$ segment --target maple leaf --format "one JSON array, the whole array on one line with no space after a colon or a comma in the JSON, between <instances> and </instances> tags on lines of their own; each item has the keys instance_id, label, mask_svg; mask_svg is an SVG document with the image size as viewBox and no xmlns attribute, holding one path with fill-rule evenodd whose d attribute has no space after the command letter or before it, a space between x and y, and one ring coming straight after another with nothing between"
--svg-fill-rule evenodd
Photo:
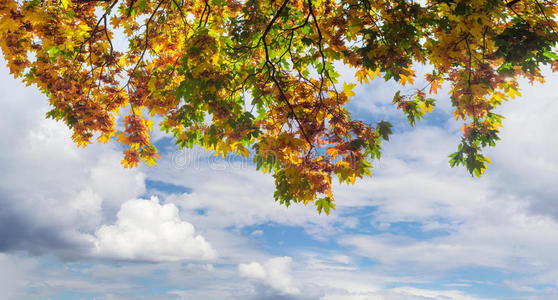
<instances>
[{"instance_id":1,"label":"maple leaf","mask_svg":"<svg viewBox=\"0 0 558 300\"><path fill-rule=\"evenodd\" d=\"M351 90L357 85L352 83L350 84L344 83L343 86L343 90L345 94L347 97L351 97L355 95L355 93Z\"/></svg>"},{"instance_id":2,"label":"maple leaf","mask_svg":"<svg viewBox=\"0 0 558 300\"><path fill-rule=\"evenodd\" d=\"M437 94L438 89L442 88L441 87L441 84L437 81L435 80L431 82L429 93Z\"/></svg>"},{"instance_id":3,"label":"maple leaf","mask_svg":"<svg viewBox=\"0 0 558 300\"><path fill-rule=\"evenodd\" d=\"M60 0L61 4L61 6L65 9L67 9L70 4L71 4L71 0Z\"/></svg>"}]
</instances>

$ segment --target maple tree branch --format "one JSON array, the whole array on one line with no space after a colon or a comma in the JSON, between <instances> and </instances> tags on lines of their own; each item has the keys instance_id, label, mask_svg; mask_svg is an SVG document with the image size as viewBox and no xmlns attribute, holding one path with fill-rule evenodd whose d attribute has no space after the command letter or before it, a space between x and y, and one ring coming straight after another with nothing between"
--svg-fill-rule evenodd
<instances>
[{"instance_id":1,"label":"maple tree branch","mask_svg":"<svg viewBox=\"0 0 558 300\"><path fill-rule=\"evenodd\" d=\"M145 34L144 47L140 56L140 57L131 72L132 77L139 65L143 60L143 58L147 50L149 43L149 25L153 19L161 5L165 2L165 0L161 0L156 7L153 12L150 16L148 20L146 21L145 26L146 27ZM131 82L128 79L128 83L125 85L127 85Z\"/></svg>"},{"instance_id":2,"label":"maple tree branch","mask_svg":"<svg viewBox=\"0 0 558 300\"><path fill-rule=\"evenodd\" d=\"M144 45L141 56L140 57L134 66L134 68L128 73L130 74L126 83L124 86L120 87L113 97L109 100L107 105L110 105L116 98L118 93L126 89L128 90L128 95L130 95L129 85L130 85L132 77L133 77L135 72L139 66L140 62L141 63L149 45L149 25L152 20L160 7L165 0L161 0L158 4L149 18L146 22L145 27L146 27L145 34L145 40Z\"/></svg>"},{"instance_id":3,"label":"maple tree branch","mask_svg":"<svg viewBox=\"0 0 558 300\"><path fill-rule=\"evenodd\" d=\"M117 4L119 0L114 0L110 6L108 10L107 9L99 19L92 31L89 33L89 37L87 38L81 43L79 48L76 54L76 56L80 53L82 48L85 44L86 43L90 42L97 32L98 29L101 23L104 19L106 22L107 15L108 17L108 12Z\"/></svg>"},{"instance_id":4,"label":"maple tree branch","mask_svg":"<svg viewBox=\"0 0 558 300\"><path fill-rule=\"evenodd\" d=\"M511 1L507 3L506 2L506 6L508 6L510 8L516 3L520 1L521 0L513 0Z\"/></svg>"},{"instance_id":5,"label":"maple tree branch","mask_svg":"<svg viewBox=\"0 0 558 300\"><path fill-rule=\"evenodd\" d=\"M107 20L105 17L104 22L104 32L108 42L109 42L110 46L110 54L112 55L114 50L112 41L110 37L109 36L107 24Z\"/></svg>"},{"instance_id":6,"label":"maple tree branch","mask_svg":"<svg viewBox=\"0 0 558 300\"><path fill-rule=\"evenodd\" d=\"M478 123L478 119L477 114L475 110L475 106L474 99L472 95L471 83L472 75L472 52L469 44L468 37L467 39L466 37L465 42L467 46L469 59L468 64L469 64L468 71L468 85L470 101L472 102L473 118L474 125Z\"/></svg>"},{"instance_id":7,"label":"maple tree branch","mask_svg":"<svg viewBox=\"0 0 558 300\"><path fill-rule=\"evenodd\" d=\"M483 40L482 57L482 62L484 65L485 61L485 57L486 45L486 36L488 28L488 27L485 26L483 33Z\"/></svg>"},{"instance_id":8,"label":"maple tree branch","mask_svg":"<svg viewBox=\"0 0 558 300\"><path fill-rule=\"evenodd\" d=\"M208 2L208 0L204 0L204 8L200 17L200 19L199 23L198 28L200 28L202 24L202 22L204 22L204 26L206 26L208 21L209 16L211 12L211 8ZM207 15L205 21L203 21L206 12L207 10Z\"/></svg>"},{"instance_id":9,"label":"maple tree branch","mask_svg":"<svg viewBox=\"0 0 558 300\"><path fill-rule=\"evenodd\" d=\"M534 0L537 5L537 6L547 22L548 22L548 26L550 26L555 37L558 39L558 36L557 32L554 28L551 23L551 21L548 17L544 11L544 10L542 6L538 0Z\"/></svg>"},{"instance_id":10,"label":"maple tree branch","mask_svg":"<svg viewBox=\"0 0 558 300\"><path fill-rule=\"evenodd\" d=\"M462 146L451 158L450 164L464 164L471 173L481 173L485 168L484 157L476 151L493 144L501 122L493 110L501 100L517 96L520 76L543 81L541 66L551 61L554 70L558 70L556 55L558 4L550 0L498 0L497 7L487 7L485 2L466 1L457 9L451 0L432 0L425 4L416 0L357 1L279 0L271 1L217 0L102 0L12 1L15 9L0 8L0 14L9 21L0 26L1 49L12 73L29 84L35 84L48 95L53 109L48 116L65 122L74 132L74 139L81 147L97 133L101 133L100 142L107 142L118 128L119 108L127 107L125 131L117 133L118 142L128 146L123 162L125 167L136 166L139 159L149 164L153 155L148 144L147 122L141 115L144 111L166 117L160 127L173 133L179 145L213 147L224 156L228 153L246 154L251 143L260 159L266 151L283 150L279 163L262 161L257 164L274 172L278 189L275 198L283 203L315 201L319 211L331 206L331 175L349 183L371 172L363 157L379 158L379 139L386 139L391 129L384 123L373 125L352 119L345 107L352 94L353 85L341 87L336 69L338 64L357 68L356 76L361 84L368 82L381 70L386 80L395 79L404 85L414 76L409 63L418 62L432 65L433 69L422 84L408 96L397 93L392 102L406 114L409 122L414 125L431 107L434 100L425 98L424 90L435 93L444 81L452 83L455 114L467 123ZM120 50L116 37L129 41L127 50ZM257 117L247 113L257 110Z\"/></svg>"},{"instance_id":11,"label":"maple tree branch","mask_svg":"<svg viewBox=\"0 0 558 300\"><path fill-rule=\"evenodd\" d=\"M89 33L89 37L84 40L80 45L73 60L75 61L81 52L84 46L87 42L89 45L89 64L91 69L90 74L91 72L91 83L88 89L87 96L88 98L95 83L95 71L98 67L94 68L92 60L92 42L98 31L100 25L104 20L104 31L106 35L107 39L110 44L111 48L111 56L113 52L113 47L112 42L109 37L107 30L107 18L109 11L111 11L113 7L117 4L119 0L114 0L107 10L103 14L99 19L92 31ZM101 65L102 69L106 63L106 62ZM108 2L113 0L103 1L104 2Z\"/></svg>"},{"instance_id":12,"label":"maple tree branch","mask_svg":"<svg viewBox=\"0 0 558 300\"><path fill-rule=\"evenodd\" d=\"M314 11L312 0L308 0L309 11L309 15L311 15L315 26L317 30L318 34L318 39L317 43L322 62L322 68L320 72L320 86L318 92L318 99L320 99L321 104L326 107L323 102L323 98L322 94L324 83L324 74L328 78L332 85L335 91L336 95L336 99L338 110L341 106L339 102L338 92L335 86L335 84L326 68L325 55L323 51L323 46L322 44L323 36ZM316 110L315 117L317 114L318 110Z\"/></svg>"},{"instance_id":13,"label":"maple tree branch","mask_svg":"<svg viewBox=\"0 0 558 300\"><path fill-rule=\"evenodd\" d=\"M301 122L296 114L293 106L288 99L283 90L275 75L276 70L275 65L270 59L268 47L266 39L268 33L275 22L283 10L288 4L289 0L285 0L280 7L276 13L266 27L265 31L260 39L263 43L265 53L266 57L266 64L270 70L270 78L275 84L280 93L282 99L287 105L300 129L303 136L312 149L314 146L306 132Z\"/></svg>"},{"instance_id":14,"label":"maple tree branch","mask_svg":"<svg viewBox=\"0 0 558 300\"><path fill-rule=\"evenodd\" d=\"M308 13L303 23L294 27L286 29L287 30L292 32L304 27L308 24L309 20L309 19L311 15L312 14Z\"/></svg>"},{"instance_id":15,"label":"maple tree branch","mask_svg":"<svg viewBox=\"0 0 558 300\"><path fill-rule=\"evenodd\" d=\"M512 6L520 0L511 0L513 1L508 2L505 0L503 0L506 6L507 7L519 18L526 24L530 27L529 21L528 23Z\"/></svg>"},{"instance_id":16,"label":"maple tree branch","mask_svg":"<svg viewBox=\"0 0 558 300\"><path fill-rule=\"evenodd\" d=\"M137 0L131 0L130 4L128 8L127 14L127 18L130 18L132 10L134 5Z\"/></svg>"},{"instance_id":17,"label":"maple tree branch","mask_svg":"<svg viewBox=\"0 0 558 300\"><path fill-rule=\"evenodd\" d=\"M181 4L180 6L176 0L172 0L179 12L181 16L182 21L184 26L186 26L191 29L193 29L190 25L186 20L186 18L181 6Z\"/></svg>"},{"instance_id":18,"label":"maple tree branch","mask_svg":"<svg viewBox=\"0 0 558 300\"><path fill-rule=\"evenodd\" d=\"M379 33L381 38L385 45L388 45L388 43L385 37L383 32L380 28L376 21L376 19L380 19L380 17L371 9L371 5L369 1L370 0L364 0L365 10L366 8L367 14L367 15L374 25ZM375 13L373 14L377 17L375 19L370 12Z\"/></svg>"},{"instance_id":19,"label":"maple tree branch","mask_svg":"<svg viewBox=\"0 0 558 300\"><path fill-rule=\"evenodd\" d=\"M317 42L318 46L318 50L320 54L322 62L322 67L320 73L321 80L319 93L321 94L321 92L323 88L324 83L324 79L323 74L327 72L325 68L325 56L322 47L322 41L323 37L313 9L312 2L311 0L308 0L309 12L312 17L313 20L318 33L318 40Z\"/></svg>"}]
</instances>

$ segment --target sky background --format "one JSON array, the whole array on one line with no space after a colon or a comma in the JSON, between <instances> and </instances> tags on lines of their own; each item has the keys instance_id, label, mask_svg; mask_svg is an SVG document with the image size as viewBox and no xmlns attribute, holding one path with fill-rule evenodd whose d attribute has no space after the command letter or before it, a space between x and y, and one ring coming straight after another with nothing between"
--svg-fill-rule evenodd
<instances>
[{"instance_id":1,"label":"sky background","mask_svg":"<svg viewBox=\"0 0 558 300\"><path fill-rule=\"evenodd\" d=\"M154 132L161 156L158 166L123 169L121 148L115 143L90 145L85 149L77 149L66 126L44 117L49 108L46 96L12 78L5 67L0 67L0 279L0 299L122 299L425 299L558 299L558 136L556 132L558 120L558 76L550 74L545 85L524 83L523 97L504 104L498 111L506 116L499 144L487 152L493 163L482 178L471 178L464 168L449 168L448 157L458 146L461 124L453 119L447 91L439 93L436 111L412 128L390 102L394 92L402 87L378 80L354 89L357 93L349 107L356 117L372 122L384 119L394 123L394 134L384 148L382 160L374 165L373 177L358 181L354 186L337 185L334 189L337 208L330 216L318 215L313 206L294 205L286 208L273 201L274 179L257 171L249 161L234 159L221 160L201 150L180 151L165 134ZM354 81L348 74L343 80Z\"/></svg>"}]
</instances>

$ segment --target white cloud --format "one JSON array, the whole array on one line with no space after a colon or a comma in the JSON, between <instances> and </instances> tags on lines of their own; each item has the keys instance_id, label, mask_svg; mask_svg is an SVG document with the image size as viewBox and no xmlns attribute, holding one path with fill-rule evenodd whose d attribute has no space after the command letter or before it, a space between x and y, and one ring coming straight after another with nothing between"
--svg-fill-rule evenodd
<instances>
[{"instance_id":1,"label":"white cloud","mask_svg":"<svg viewBox=\"0 0 558 300\"><path fill-rule=\"evenodd\" d=\"M95 250L96 255L109 258L129 260L164 261L185 260L209 260L218 257L216 252L203 236L195 234L195 230L193 225L180 219L178 208L173 204L160 205L158 198L152 196L151 200L143 200L139 199L129 200L123 203L117 215L116 225L104 225L96 231Z\"/></svg>"},{"instance_id":2,"label":"white cloud","mask_svg":"<svg viewBox=\"0 0 558 300\"><path fill-rule=\"evenodd\" d=\"M121 155L109 145L92 145L85 149L79 149L71 140L71 133L63 124L45 119L43 115L37 113L36 120L17 127L19 123L0 128L0 133L11 132L14 138L13 142L4 146L0 161L4 168L0 178L0 203L4 209L0 213L0 220L6 230L0 230L0 236L6 242L0 242L0 250L27 250L34 254L51 253L68 260L84 256L92 246L91 235L105 218L111 218L123 201L140 196L145 191L144 174L139 170L122 170L117 157ZM8 103L8 110L24 106L27 111L26 102L20 103ZM37 112L45 108L41 106L29 110Z\"/></svg>"},{"instance_id":3,"label":"white cloud","mask_svg":"<svg viewBox=\"0 0 558 300\"><path fill-rule=\"evenodd\" d=\"M332 251L330 252L308 252L300 253L293 261L292 279L301 293L291 299L349 300L424 300L428 299L479 300L484 298L470 295L456 289L417 288L410 285L417 284L431 284L430 279L420 278L416 276L390 276L381 271L381 268L361 268L341 252ZM253 278L261 278L260 269L255 267L255 263L244 265ZM265 265L257 264L265 269Z\"/></svg>"},{"instance_id":4,"label":"white cloud","mask_svg":"<svg viewBox=\"0 0 558 300\"><path fill-rule=\"evenodd\" d=\"M87 232L93 231L102 221L102 209L101 207L103 200L96 192L89 188L87 188L80 191L77 196L68 202L66 209L74 212L74 223L78 229Z\"/></svg>"},{"instance_id":5,"label":"white cloud","mask_svg":"<svg viewBox=\"0 0 558 300\"><path fill-rule=\"evenodd\" d=\"M266 272L264 268L260 263L256 262L250 262L252 263L244 264L239 264L238 267L240 276L254 279L265 280L266 276Z\"/></svg>"},{"instance_id":6,"label":"white cloud","mask_svg":"<svg viewBox=\"0 0 558 300\"><path fill-rule=\"evenodd\" d=\"M23 299L21 289L25 287L27 283L26 280L29 272L35 267L36 263L34 259L20 257L16 255L11 255L0 253L0 298L6 300L10 300Z\"/></svg>"},{"instance_id":7,"label":"white cloud","mask_svg":"<svg viewBox=\"0 0 558 300\"><path fill-rule=\"evenodd\" d=\"M269 286L282 293L287 294L299 294L300 290L296 286L293 281L290 271L290 266L292 261L292 257L276 257L270 259L263 263L263 265L257 262L253 262L246 264L239 264L238 266L239 274L243 277L254 279Z\"/></svg>"},{"instance_id":8,"label":"white cloud","mask_svg":"<svg viewBox=\"0 0 558 300\"><path fill-rule=\"evenodd\" d=\"M485 298L474 297L466 294L461 291L457 290L444 290L422 289L411 287L399 287L388 290L390 291L387 291L399 295L398 299L425 299L423 300L432 299L463 300L472 300L489 299ZM388 299L394 299L392 298L385 298Z\"/></svg>"},{"instance_id":9,"label":"white cloud","mask_svg":"<svg viewBox=\"0 0 558 300\"><path fill-rule=\"evenodd\" d=\"M262 236L264 235L264 231L262 230L253 230L255 231L251 232L251 235L254 236Z\"/></svg>"},{"instance_id":10,"label":"white cloud","mask_svg":"<svg viewBox=\"0 0 558 300\"><path fill-rule=\"evenodd\" d=\"M144 194L146 190L145 183L145 174L137 169L127 169L123 168L120 162L122 158L122 154L116 152L112 152L100 157L98 163L90 169L90 178L87 184L103 198L103 205L110 209L118 209L124 201L135 198Z\"/></svg>"},{"instance_id":11,"label":"white cloud","mask_svg":"<svg viewBox=\"0 0 558 300\"><path fill-rule=\"evenodd\" d=\"M558 176L558 156L556 155L558 147L558 134L556 134L556 125L558 121L558 95L555 88L558 81L558 74L554 73L547 77L547 81L544 85L538 84L531 86L524 84L523 97L504 104L500 111L505 117L500 141L495 149L489 152L491 158L494 163L489 173L494 176L493 184L498 188L525 198L529 201L530 207L533 212L551 215L558 219L558 187L556 183Z\"/></svg>"}]
</instances>

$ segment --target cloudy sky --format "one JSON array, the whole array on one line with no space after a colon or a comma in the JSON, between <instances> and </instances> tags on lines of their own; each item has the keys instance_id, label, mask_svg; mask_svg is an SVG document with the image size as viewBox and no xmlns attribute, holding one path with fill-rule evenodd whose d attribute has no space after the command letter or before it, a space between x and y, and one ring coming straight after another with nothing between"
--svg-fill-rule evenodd
<instances>
[{"instance_id":1,"label":"cloudy sky","mask_svg":"<svg viewBox=\"0 0 558 300\"><path fill-rule=\"evenodd\" d=\"M545 85L524 86L523 97L503 105L499 112L506 116L501 142L488 152L493 163L481 179L471 178L464 168L449 168L447 156L457 148L460 124L453 120L447 94L441 92L436 112L412 129L389 102L397 86L377 81L359 88L350 108L354 115L369 121L387 119L395 124L395 132L375 168L374 177L357 182L354 186L335 186L337 209L330 216L318 215L312 206L281 207L273 201L273 178L260 173L247 161L216 159L201 150L180 151L166 135L155 133L162 158L157 167L128 170L120 167L121 151L116 143L77 149L64 125L43 118L49 109L45 96L11 78L5 67L0 67L0 146L0 300L32 299L360 299L558 299L558 135L556 131L558 120L558 76L550 75Z\"/></svg>"}]
</instances>

